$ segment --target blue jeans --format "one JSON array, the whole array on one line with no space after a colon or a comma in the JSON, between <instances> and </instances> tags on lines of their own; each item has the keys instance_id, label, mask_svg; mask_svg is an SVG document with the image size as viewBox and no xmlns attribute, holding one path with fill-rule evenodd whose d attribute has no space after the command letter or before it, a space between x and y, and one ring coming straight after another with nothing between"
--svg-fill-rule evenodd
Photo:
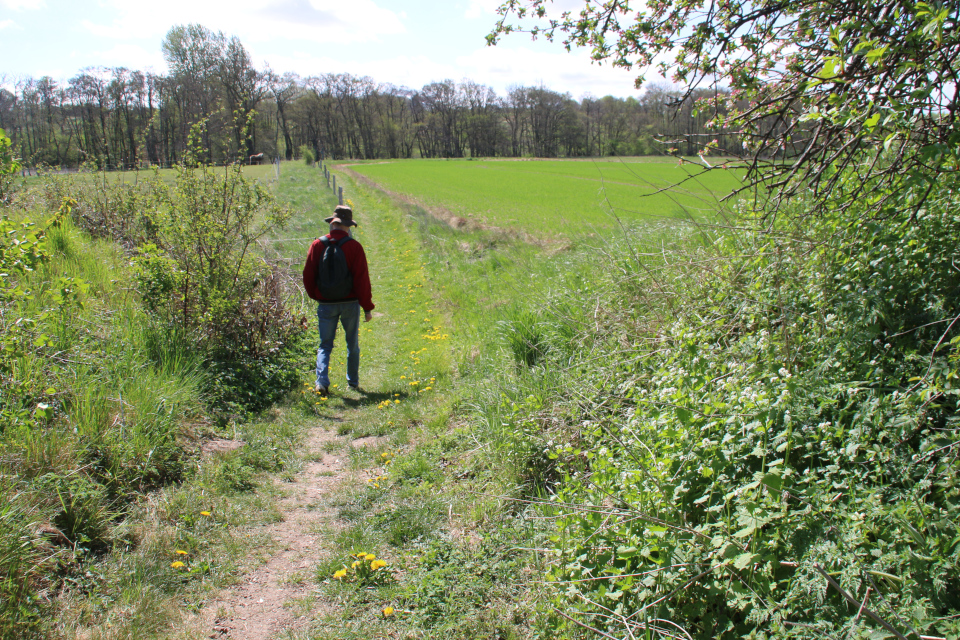
<instances>
[{"instance_id":1,"label":"blue jeans","mask_svg":"<svg viewBox=\"0 0 960 640\"><path fill-rule=\"evenodd\" d=\"M328 374L330 355L333 349L338 322L342 325L347 346L347 380L349 385L355 386L359 385L358 374L359 370L360 350L358 336L360 312L360 307L357 301L338 303L319 303L317 311L320 343L317 355L316 374L316 384L322 387L329 387L330 383Z\"/></svg>"}]
</instances>

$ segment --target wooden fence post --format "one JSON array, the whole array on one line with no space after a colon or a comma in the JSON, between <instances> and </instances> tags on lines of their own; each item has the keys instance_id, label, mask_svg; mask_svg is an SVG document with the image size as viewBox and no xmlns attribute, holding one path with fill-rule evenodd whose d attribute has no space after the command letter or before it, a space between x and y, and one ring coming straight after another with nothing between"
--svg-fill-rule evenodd
<instances>
[{"instance_id":1,"label":"wooden fence post","mask_svg":"<svg viewBox=\"0 0 960 640\"><path fill-rule=\"evenodd\" d=\"M338 196L338 200L340 205L344 205L343 190L343 186L339 187Z\"/></svg>"}]
</instances>

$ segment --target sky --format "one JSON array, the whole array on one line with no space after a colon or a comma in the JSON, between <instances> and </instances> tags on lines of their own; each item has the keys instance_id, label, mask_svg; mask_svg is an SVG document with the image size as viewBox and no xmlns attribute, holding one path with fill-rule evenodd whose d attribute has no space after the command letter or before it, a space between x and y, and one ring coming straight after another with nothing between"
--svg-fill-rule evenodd
<instances>
[{"instance_id":1,"label":"sky","mask_svg":"<svg viewBox=\"0 0 960 640\"><path fill-rule=\"evenodd\" d=\"M587 51L566 52L562 44L531 40L527 34L517 33L503 38L496 47L488 47L484 38L496 23L498 0L0 0L0 81L7 85L19 78L48 76L64 82L86 67L122 67L160 73L167 71L160 44L171 26L195 23L240 39L258 67L307 76L328 73L348 73L416 90L434 81L468 79L491 87L502 96L512 85L542 86L580 99L585 96L636 96L634 72L591 63ZM555 8L571 8L581 4L580 0L554 0Z\"/></svg>"}]
</instances>

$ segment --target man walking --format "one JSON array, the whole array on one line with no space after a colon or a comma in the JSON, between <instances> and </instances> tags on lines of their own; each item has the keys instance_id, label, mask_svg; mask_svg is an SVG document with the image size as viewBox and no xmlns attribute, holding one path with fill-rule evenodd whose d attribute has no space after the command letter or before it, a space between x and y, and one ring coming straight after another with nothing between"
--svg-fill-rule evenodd
<instances>
[{"instance_id":1,"label":"man walking","mask_svg":"<svg viewBox=\"0 0 960 640\"><path fill-rule=\"evenodd\" d=\"M325 219L330 226L329 234L316 240L311 244L303 271L303 284L308 295L318 302L317 312L320 342L317 357L315 391L326 396L330 386L328 370L338 322L342 325L347 346L347 382L352 389L359 389L359 370L360 350L358 337L360 308L364 310L364 322L370 322L375 305L372 301L368 267L364 251L360 243L352 238L349 227L356 226L351 207L340 205L334 209L334 215Z\"/></svg>"}]
</instances>

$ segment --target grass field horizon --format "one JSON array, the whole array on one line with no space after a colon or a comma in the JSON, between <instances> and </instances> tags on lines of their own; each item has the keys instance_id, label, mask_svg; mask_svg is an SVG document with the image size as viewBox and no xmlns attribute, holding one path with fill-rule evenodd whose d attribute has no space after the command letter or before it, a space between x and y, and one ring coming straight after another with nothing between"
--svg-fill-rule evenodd
<instances>
[{"instance_id":1,"label":"grass field horizon","mask_svg":"<svg viewBox=\"0 0 960 640\"><path fill-rule=\"evenodd\" d=\"M719 200L743 184L734 170L715 170L704 173L702 168L670 158L607 160L504 160L500 159L434 160L419 159L372 163L342 163L383 188L413 199L427 208L442 208L451 214L485 226L516 228L530 233L571 235L588 226L603 230L657 220L710 220L727 205Z\"/></svg>"}]
</instances>

